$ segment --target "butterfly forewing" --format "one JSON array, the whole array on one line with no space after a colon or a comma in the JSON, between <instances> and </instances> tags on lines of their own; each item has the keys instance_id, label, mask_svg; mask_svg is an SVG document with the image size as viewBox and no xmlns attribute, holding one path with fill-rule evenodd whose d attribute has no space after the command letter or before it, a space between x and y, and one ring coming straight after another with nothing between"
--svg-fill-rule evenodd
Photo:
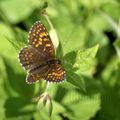
<instances>
[{"instance_id":1,"label":"butterfly forewing","mask_svg":"<svg viewBox=\"0 0 120 120\"><path fill-rule=\"evenodd\" d=\"M41 64L42 64L43 60L44 62L44 58L42 58L40 54L39 55L39 51L38 53L34 48L28 47L23 48L20 52L19 55L20 62L22 65L26 70L30 70Z\"/></svg>"},{"instance_id":2,"label":"butterfly forewing","mask_svg":"<svg viewBox=\"0 0 120 120\"><path fill-rule=\"evenodd\" d=\"M51 40L49 35L44 25L39 21L35 23L32 27L29 33L29 37L28 38L29 44L40 52L41 52L41 53L43 56L44 57L47 59L49 59L55 57L55 52L54 47Z\"/></svg>"}]
</instances>

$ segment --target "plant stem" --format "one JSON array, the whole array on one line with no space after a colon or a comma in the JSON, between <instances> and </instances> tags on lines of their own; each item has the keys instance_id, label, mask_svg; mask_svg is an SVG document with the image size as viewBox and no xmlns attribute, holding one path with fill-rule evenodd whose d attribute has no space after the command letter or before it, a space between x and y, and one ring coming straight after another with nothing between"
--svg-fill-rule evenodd
<instances>
[{"instance_id":1,"label":"plant stem","mask_svg":"<svg viewBox=\"0 0 120 120\"><path fill-rule=\"evenodd\" d=\"M50 82L47 82L46 88L45 91L47 93L50 87Z\"/></svg>"}]
</instances>

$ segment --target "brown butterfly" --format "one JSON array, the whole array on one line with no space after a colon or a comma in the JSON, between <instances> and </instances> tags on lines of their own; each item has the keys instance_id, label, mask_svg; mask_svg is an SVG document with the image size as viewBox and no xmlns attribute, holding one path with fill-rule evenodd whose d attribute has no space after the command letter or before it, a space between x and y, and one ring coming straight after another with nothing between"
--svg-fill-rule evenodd
<instances>
[{"instance_id":1,"label":"brown butterfly","mask_svg":"<svg viewBox=\"0 0 120 120\"><path fill-rule=\"evenodd\" d=\"M47 81L51 82L55 82L58 83L63 81L66 77L66 73L64 69L61 65L59 60L55 58L55 50L53 44L49 35L44 25L39 21L38 21L35 23L34 24L29 32L28 41L29 46L22 49L19 54L20 63L22 64L23 68L25 68L28 72L28 74L26 78L26 82L30 84L35 83L37 80L44 79Z\"/></svg>"}]
</instances>

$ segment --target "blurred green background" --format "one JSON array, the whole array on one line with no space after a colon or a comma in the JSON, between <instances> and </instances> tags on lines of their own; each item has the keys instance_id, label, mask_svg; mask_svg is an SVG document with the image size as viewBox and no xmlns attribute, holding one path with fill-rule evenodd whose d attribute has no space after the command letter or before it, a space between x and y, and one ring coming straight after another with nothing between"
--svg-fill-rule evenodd
<instances>
[{"instance_id":1,"label":"blurred green background","mask_svg":"<svg viewBox=\"0 0 120 120\"><path fill-rule=\"evenodd\" d=\"M49 16L49 17L58 35L59 40L60 44L57 50L57 55L61 57L62 62L67 72L67 79L64 83L60 84L52 84L49 90L49 94L51 97L53 105L53 109L51 119L54 120L120 120L120 51L120 0L51 0L43 1L45 0L0 0L0 120L49 120L48 114L46 109L39 112L36 109L37 102L33 101L32 97L33 98L44 92L45 88L45 81L40 82L33 85L28 85L25 81L26 73L21 67L17 57L20 49L27 44L27 36L30 28L35 21L40 20L44 23L48 30L50 30L50 26L45 18L42 13L45 9Z\"/></svg>"}]
</instances>

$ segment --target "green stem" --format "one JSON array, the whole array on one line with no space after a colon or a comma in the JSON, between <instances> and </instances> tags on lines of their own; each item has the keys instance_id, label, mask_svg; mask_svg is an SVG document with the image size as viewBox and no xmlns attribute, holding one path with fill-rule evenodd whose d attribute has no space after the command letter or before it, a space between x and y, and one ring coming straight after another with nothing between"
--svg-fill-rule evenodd
<instances>
[{"instance_id":1,"label":"green stem","mask_svg":"<svg viewBox=\"0 0 120 120\"><path fill-rule=\"evenodd\" d=\"M47 82L46 88L45 91L47 93L50 87L50 82Z\"/></svg>"}]
</instances>

